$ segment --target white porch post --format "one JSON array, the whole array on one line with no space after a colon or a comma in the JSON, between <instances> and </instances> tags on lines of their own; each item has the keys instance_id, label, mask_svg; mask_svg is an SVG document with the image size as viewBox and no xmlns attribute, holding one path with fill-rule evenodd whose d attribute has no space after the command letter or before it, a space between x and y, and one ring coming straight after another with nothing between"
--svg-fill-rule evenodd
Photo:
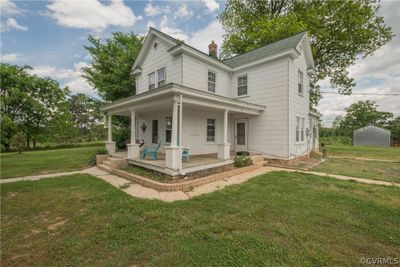
<instances>
[{"instance_id":1,"label":"white porch post","mask_svg":"<svg viewBox=\"0 0 400 267\"><path fill-rule=\"evenodd\" d=\"M131 110L130 114L131 122L131 123L130 144L127 145L128 151L128 159L135 159L139 158L140 154L140 145L138 144L136 144L136 115L135 110Z\"/></svg>"},{"instance_id":2,"label":"white porch post","mask_svg":"<svg viewBox=\"0 0 400 267\"><path fill-rule=\"evenodd\" d=\"M109 154L115 153L116 149L116 145L115 142L112 141L112 115L110 114L108 114L108 142L106 144L106 148Z\"/></svg>"},{"instance_id":3,"label":"white porch post","mask_svg":"<svg viewBox=\"0 0 400 267\"><path fill-rule=\"evenodd\" d=\"M228 160L230 157L230 143L228 143L228 110L224 110L223 129L223 143L219 144L218 147L218 159Z\"/></svg>"},{"instance_id":4,"label":"white porch post","mask_svg":"<svg viewBox=\"0 0 400 267\"><path fill-rule=\"evenodd\" d=\"M167 168L174 170L178 170L180 166L179 163L180 156L179 151L179 147L177 146L178 124L178 102L176 98L174 97L173 101L172 124L171 141L170 146L168 146L164 147L165 151L165 164Z\"/></svg>"}]
</instances>

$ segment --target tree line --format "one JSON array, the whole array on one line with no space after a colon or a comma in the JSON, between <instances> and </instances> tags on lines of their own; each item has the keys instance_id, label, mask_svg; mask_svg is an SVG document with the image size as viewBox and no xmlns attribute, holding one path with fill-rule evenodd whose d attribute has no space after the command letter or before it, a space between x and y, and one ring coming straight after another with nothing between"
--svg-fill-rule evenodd
<instances>
[{"instance_id":1,"label":"tree line","mask_svg":"<svg viewBox=\"0 0 400 267\"><path fill-rule=\"evenodd\" d=\"M15 149L36 149L39 143L69 143L102 140L105 138L105 120L104 115L100 112L101 100L89 97L84 94L72 94L67 87L61 88L58 82L48 77L44 78L40 77L29 72L32 68L28 66L18 66L4 63L0 63L0 73L1 77L0 84L1 126L1 151L8 151Z\"/></svg>"},{"instance_id":2,"label":"tree line","mask_svg":"<svg viewBox=\"0 0 400 267\"><path fill-rule=\"evenodd\" d=\"M345 109L345 115L340 115L335 118L333 122L332 128L321 127L320 134L321 140L332 143L347 144L352 144L353 131L366 126L372 125L386 129L391 131L391 137L394 145L400 145L400 116L395 117L393 113L378 110L378 105L373 101L367 100L365 101L359 101L351 105Z\"/></svg>"}]
</instances>

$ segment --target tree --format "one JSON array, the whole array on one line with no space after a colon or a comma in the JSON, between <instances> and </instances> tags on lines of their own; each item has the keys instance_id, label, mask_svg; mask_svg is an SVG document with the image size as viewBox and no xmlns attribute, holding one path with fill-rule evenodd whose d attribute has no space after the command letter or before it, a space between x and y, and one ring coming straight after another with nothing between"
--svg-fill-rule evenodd
<instances>
[{"instance_id":1,"label":"tree","mask_svg":"<svg viewBox=\"0 0 400 267\"><path fill-rule=\"evenodd\" d=\"M37 140L44 137L46 132L54 115L58 113L60 103L64 101L68 93L68 89L61 89L57 82L49 78L41 78L35 75L31 75L26 71L32 68L28 66L21 67L13 65L1 63L0 68L1 81L0 82L0 96L2 117L2 121L6 122L8 128L6 131L7 136L4 139L2 135L2 143L6 149L10 149L8 141L17 130L22 130L26 137L26 146L29 150L31 139L33 142L33 147L35 148Z\"/></svg>"},{"instance_id":2,"label":"tree","mask_svg":"<svg viewBox=\"0 0 400 267\"><path fill-rule=\"evenodd\" d=\"M318 104L320 97L320 89L317 82L326 78L330 79L331 87L336 88L340 93L351 94L352 89L355 85L354 80L348 76L348 69L359 57L366 57L391 40L392 36L391 28L385 25L383 17L378 16L380 5L373 0L348 1L284 0L280 1L270 0L228 0L225 9L219 17L226 32L222 47L222 57L224 58L249 51L256 48L305 30L309 32L316 69L316 73L311 82L311 99L314 106Z\"/></svg>"},{"instance_id":3,"label":"tree","mask_svg":"<svg viewBox=\"0 0 400 267\"><path fill-rule=\"evenodd\" d=\"M391 132L391 136L393 140L400 144L400 116L399 116L388 122L387 129L389 129Z\"/></svg>"},{"instance_id":4,"label":"tree","mask_svg":"<svg viewBox=\"0 0 400 267\"><path fill-rule=\"evenodd\" d=\"M126 34L119 32L113 33L113 35L111 39L102 40L93 36L89 36L89 46L85 46L85 48L90 54L92 58L91 66L83 69L83 76L99 93L102 98L107 101L113 101L136 94L135 93L135 78L131 75L132 67L142 45L142 39L132 33Z\"/></svg>"},{"instance_id":5,"label":"tree","mask_svg":"<svg viewBox=\"0 0 400 267\"><path fill-rule=\"evenodd\" d=\"M389 112L378 111L377 108L378 107L375 102L367 100L368 101L359 101L353 104L349 107L345 109L346 113L343 119L340 123L340 128L345 135L352 136L354 130L370 125L374 125L380 127L387 127L389 122L393 118L393 114Z\"/></svg>"},{"instance_id":6,"label":"tree","mask_svg":"<svg viewBox=\"0 0 400 267\"><path fill-rule=\"evenodd\" d=\"M22 153L25 148L25 138L26 138L23 132L19 131L10 139L10 143L11 147L15 150L20 154Z\"/></svg>"}]
</instances>

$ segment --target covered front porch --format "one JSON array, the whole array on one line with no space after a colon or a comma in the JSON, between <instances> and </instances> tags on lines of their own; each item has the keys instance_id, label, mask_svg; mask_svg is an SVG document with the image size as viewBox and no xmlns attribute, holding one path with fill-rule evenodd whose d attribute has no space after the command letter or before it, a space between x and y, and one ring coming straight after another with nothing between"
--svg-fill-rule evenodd
<instances>
[{"instance_id":1,"label":"covered front porch","mask_svg":"<svg viewBox=\"0 0 400 267\"><path fill-rule=\"evenodd\" d=\"M130 141L127 145L127 158L129 163L135 165L147 168L173 176L180 175L185 175L189 172L232 164L232 154L235 150L231 144L235 139L233 120L237 118L246 119L250 116L256 116L263 111L264 107L181 86L174 84L168 84L158 89L112 103L103 108L108 114L108 136L107 149L110 154L115 153L115 143L112 136L112 122L113 116L129 116L131 121L130 134ZM153 152L143 157L144 150Z\"/></svg>"}]
</instances>

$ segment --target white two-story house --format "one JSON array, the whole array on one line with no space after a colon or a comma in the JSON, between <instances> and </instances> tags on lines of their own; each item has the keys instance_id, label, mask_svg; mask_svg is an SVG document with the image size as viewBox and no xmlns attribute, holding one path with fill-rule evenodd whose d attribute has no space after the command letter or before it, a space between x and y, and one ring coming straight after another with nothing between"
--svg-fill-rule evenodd
<instances>
[{"instance_id":1,"label":"white two-story house","mask_svg":"<svg viewBox=\"0 0 400 267\"><path fill-rule=\"evenodd\" d=\"M255 154L261 154L266 157L287 160L306 155L318 146L318 115L310 111L309 78L314 72L314 63L307 33L303 32L293 36L267 45L251 51L222 61L217 59L217 46L213 41L209 46L209 54L204 53L151 27L140 52L134 64L132 72L136 80L136 95L113 102L103 107L109 116L108 121L109 130L107 148L110 154L115 153L115 143L112 139L112 116L129 116L131 120L131 139L128 145L128 158L131 163L142 166L148 159L141 159L141 151L147 147L155 147L160 143L158 151L162 156L163 165L158 165L158 170L171 175L184 173L181 156L183 148L187 149L191 155L213 155L221 162L228 162L236 152L246 151ZM139 140L145 144L140 147Z\"/></svg>"}]
</instances>

